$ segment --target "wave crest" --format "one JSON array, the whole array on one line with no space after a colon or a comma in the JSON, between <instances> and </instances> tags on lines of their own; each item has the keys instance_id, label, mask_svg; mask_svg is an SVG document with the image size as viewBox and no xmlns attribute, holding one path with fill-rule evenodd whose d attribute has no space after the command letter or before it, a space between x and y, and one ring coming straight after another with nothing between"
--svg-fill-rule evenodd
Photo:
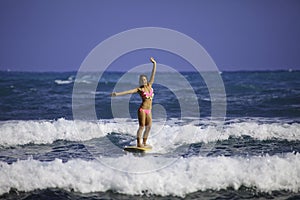
<instances>
[{"instance_id":1,"label":"wave crest","mask_svg":"<svg viewBox=\"0 0 300 200\"><path fill-rule=\"evenodd\" d=\"M29 160L19 161L10 165L5 163L0 163L0 194L8 192L11 188L15 188L20 191L31 191L37 189L43 189L56 187L68 190L73 190L84 193L95 192L104 192L108 190L112 190L121 193L133 195L141 195L146 191L150 194L160 195L164 196L171 195L182 196L196 191L215 190L225 189L231 187L237 190L243 186L257 190L261 192L268 192L280 190L286 190L294 192L298 192L300 189L299 183L300 179L299 173L300 169L300 154L296 154L288 153L284 157L274 156L252 157L248 158L236 157L195 157L178 159L174 164L166 168L151 173L141 174L134 174L119 172L105 166L96 160L88 161L77 159L69 161L65 163L58 159L51 162L41 162L34 160ZM156 160L165 158L147 156L134 159L132 155L124 155L123 157L115 158L114 162L120 162L124 163L130 167L138 164L146 166Z\"/></svg>"},{"instance_id":2,"label":"wave crest","mask_svg":"<svg viewBox=\"0 0 300 200\"><path fill-rule=\"evenodd\" d=\"M57 140L78 141L86 141L95 138L103 137L113 132L135 136L137 127L137 120L121 119L117 119L117 122L113 120L91 121L78 121L66 120L62 118L54 121L47 120L33 121L6 121L0 123L0 145L4 146L23 145L31 143L38 144L43 144L52 143ZM289 140L300 140L300 123L291 123L293 124L279 122L273 123L261 123L254 121L234 122L226 124L222 128L204 121L199 126L199 121L191 121L180 125L177 120L171 120L166 123L158 122L153 123L150 139L152 144L159 147L163 145L162 141L169 141L173 144L187 144L199 142L205 142L203 143L214 142L220 140L227 140L230 136L239 137L246 135L258 140L276 139Z\"/></svg>"}]
</instances>

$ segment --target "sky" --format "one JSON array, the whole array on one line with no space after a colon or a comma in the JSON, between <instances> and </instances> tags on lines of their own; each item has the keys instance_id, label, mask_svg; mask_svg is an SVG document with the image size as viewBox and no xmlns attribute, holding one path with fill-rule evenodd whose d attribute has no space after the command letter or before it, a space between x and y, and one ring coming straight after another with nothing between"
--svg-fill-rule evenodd
<instances>
[{"instance_id":1,"label":"sky","mask_svg":"<svg viewBox=\"0 0 300 200\"><path fill-rule=\"evenodd\" d=\"M25 71L77 71L85 58L99 43L116 34L131 29L145 27L161 27L178 31L196 40L208 53L221 71L250 70L300 70L300 0L211 0L155 0L151 1L141 0L41 0L0 0L0 70ZM129 69L133 65L149 62L148 56L154 55L158 61L179 69L184 69L185 62L166 52L148 50L144 52L129 53L128 57L124 56L114 63L116 70L120 64L125 69Z\"/></svg>"}]
</instances>

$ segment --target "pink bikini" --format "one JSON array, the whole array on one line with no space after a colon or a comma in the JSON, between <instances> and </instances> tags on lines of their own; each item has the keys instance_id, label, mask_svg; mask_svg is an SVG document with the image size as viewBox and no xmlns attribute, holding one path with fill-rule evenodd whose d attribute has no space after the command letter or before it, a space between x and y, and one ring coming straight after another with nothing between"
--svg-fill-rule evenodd
<instances>
[{"instance_id":1,"label":"pink bikini","mask_svg":"<svg viewBox=\"0 0 300 200\"><path fill-rule=\"evenodd\" d=\"M151 88L150 92L143 91L145 92L141 91L141 95L143 99L151 99L151 101L154 95L153 88Z\"/></svg>"},{"instance_id":2,"label":"pink bikini","mask_svg":"<svg viewBox=\"0 0 300 200\"><path fill-rule=\"evenodd\" d=\"M150 92L143 91L142 90L140 94L143 100L148 99L152 100L154 95L153 88L151 88ZM140 107L139 109L140 113L142 111L147 115L151 113L151 109L144 109Z\"/></svg>"},{"instance_id":3,"label":"pink bikini","mask_svg":"<svg viewBox=\"0 0 300 200\"><path fill-rule=\"evenodd\" d=\"M139 111L142 112L142 111L147 115L151 113L151 109L146 109L140 108Z\"/></svg>"}]
</instances>

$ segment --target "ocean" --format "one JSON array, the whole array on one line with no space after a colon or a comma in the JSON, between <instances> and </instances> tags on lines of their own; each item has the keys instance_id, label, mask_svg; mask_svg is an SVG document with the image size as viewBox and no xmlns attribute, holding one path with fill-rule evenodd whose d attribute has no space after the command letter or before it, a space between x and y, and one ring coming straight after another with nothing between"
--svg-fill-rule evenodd
<instances>
[{"instance_id":1,"label":"ocean","mask_svg":"<svg viewBox=\"0 0 300 200\"><path fill-rule=\"evenodd\" d=\"M111 92L136 88L138 81L138 73L104 72L100 80L93 72L77 78L76 72L14 72L0 71L0 199L249 199L253 198L268 199L300 199L300 71L264 71L242 72L223 72L219 74L222 79L226 95L217 107L225 110L225 115L221 120L212 117L215 104L212 94L214 92L198 72L182 72L179 76L187 82L178 81L176 74L158 71L157 80L153 86L155 94L153 101L153 124L148 142L153 146L152 151L145 153L130 153L122 151L124 146L135 144L136 131L138 127L137 112L141 98L136 94L112 98ZM88 88L92 84L97 86L95 91ZM79 91L73 86L80 85Z\"/></svg>"}]
</instances>

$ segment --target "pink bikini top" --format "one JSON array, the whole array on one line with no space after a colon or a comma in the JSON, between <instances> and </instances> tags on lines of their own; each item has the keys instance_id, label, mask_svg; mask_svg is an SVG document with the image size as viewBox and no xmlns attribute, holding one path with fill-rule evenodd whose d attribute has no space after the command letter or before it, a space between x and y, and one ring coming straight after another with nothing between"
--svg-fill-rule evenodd
<instances>
[{"instance_id":1,"label":"pink bikini top","mask_svg":"<svg viewBox=\"0 0 300 200\"><path fill-rule=\"evenodd\" d=\"M148 99L152 100L154 96L154 92L152 87L150 91L151 92L148 92L140 90L140 94L143 100L144 99Z\"/></svg>"}]
</instances>

